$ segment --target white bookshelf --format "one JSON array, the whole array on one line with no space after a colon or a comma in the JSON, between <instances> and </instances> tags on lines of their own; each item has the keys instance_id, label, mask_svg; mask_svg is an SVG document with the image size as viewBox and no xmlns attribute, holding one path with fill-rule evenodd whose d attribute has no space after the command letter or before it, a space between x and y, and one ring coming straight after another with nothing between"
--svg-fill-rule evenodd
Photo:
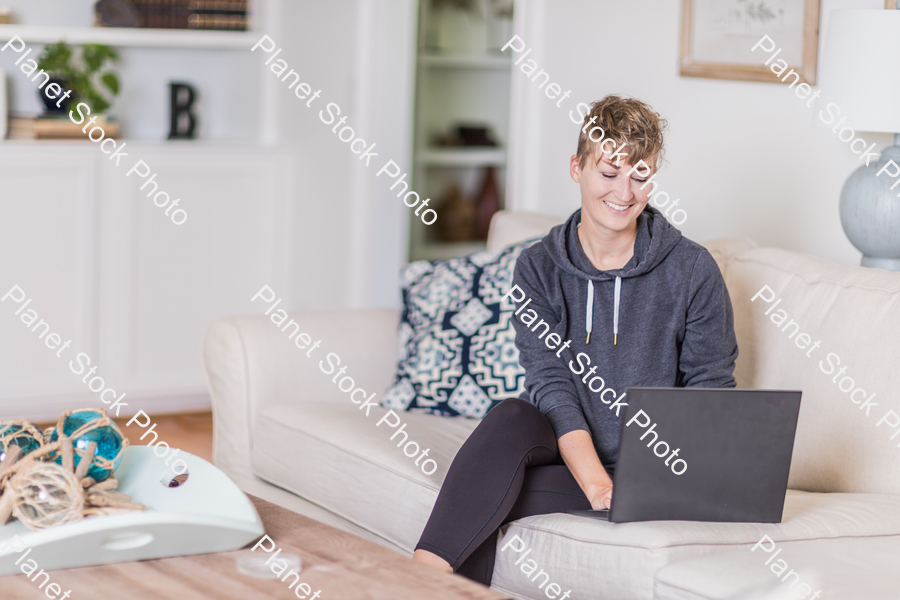
<instances>
[{"instance_id":1,"label":"white bookshelf","mask_svg":"<svg viewBox=\"0 0 900 600\"><path fill-rule=\"evenodd\" d=\"M64 41L75 47L93 43L106 45L119 49L121 60L113 67L119 75L123 92L113 104L111 112L122 124L122 139L146 141L165 138L168 113L168 82L183 81L195 86L200 96L198 112L200 138L220 142L255 142L265 144L272 142L271 126L272 97L280 91L268 82L265 73L250 57L249 51L262 36L261 30L274 31L273 6L276 14L282 0L252 0L250 4L252 31L240 31L109 27L92 27L93 0L53 0L53 11L38 10L29 4L30 0L10 0L17 23L0 25L0 46L16 36L34 50L31 59L40 54L44 45ZM35 100L36 94L21 82L13 59L3 55L0 65L11 82L10 110L25 115L39 114L44 108ZM237 80L248 81L251 85L236 84Z\"/></svg>"},{"instance_id":2,"label":"white bookshelf","mask_svg":"<svg viewBox=\"0 0 900 600\"><path fill-rule=\"evenodd\" d=\"M313 77L326 98L336 98L358 129L378 143L377 151L410 171L415 50L414 0L372 3L366 17L349 22L359 45L347 52L347 10L343 3L253 0L255 34L236 32L95 29L89 25L95 0L7 0L21 24L0 28L0 36L20 35L38 57L44 43L67 39L75 46L95 40L118 48L122 93L113 104L130 154L119 167L92 142L73 140L20 140L0 142L0 245L4 250L4 277L25 289L55 330L74 340L72 350L87 352L105 380L150 414L208 407L207 387L197 348L210 321L220 315L257 313L249 298L265 281L296 311L391 306L397 303L396 274L405 257L406 221L411 211L326 128L323 133L316 113L303 107L264 62L269 57L248 50L265 31L285 50L280 56L299 71L313 64ZM0 378L0 418L54 418L62 409L96 402L96 396L18 322L4 318L0 324L0 359L6 367ZM167 142L169 81L194 84L199 93L200 139ZM161 190L181 199L190 219L178 230L127 171L139 158L151 166ZM19 113L38 114L39 92L9 50L0 55L0 66L6 73L11 108ZM160 127L136 129L137 122ZM212 135L214 127L231 135ZM330 246L347 251L322 252Z\"/></svg>"},{"instance_id":3,"label":"white bookshelf","mask_svg":"<svg viewBox=\"0 0 900 600\"><path fill-rule=\"evenodd\" d=\"M488 166L503 167L506 163L506 151L501 148L454 148L450 149L438 148L427 148L418 152L415 159L419 165L429 167L471 167Z\"/></svg>"},{"instance_id":4,"label":"white bookshelf","mask_svg":"<svg viewBox=\"0 0 900 600\"><path fill-rule=\"evenodd\" d=\"M259 34L251 31L239 31L195 30L95 27L53 27L29 25L0 25L0 41L5 42L17 36L28 44L47 44L63 40L71 44L80 44L95 43L121 47L189 49L224 49L247 50L259 40Z\"/></svg>"},{"instance_id":5,"label":"white bookshelf","mask_svg":"<svg viewBox=\"0 0 900 600\"><path fill-rule=\"evenodd\" d=\"M453 184L457 182L468 197L477 197L486 167L494 167L502 198L505 190L507 155L506 145L509 135L511 58L495 49L479 53L442 53L430 43L429 32L432 25L431 0L424 0L420 3L415 115L413 189L432 199L432 205L439 205ZM423 225L418 219L411 219L409 260L441 260L469 254L486 248L484 241L444 242L437 237L436 230ZM499 147L443 147L435 145L435 135L446 135L453 126L480 123L490 126Z\"/></svg>"},{"instance_id":6,"label":"white bookshelf","mask_svg":"<svg viewBox=\"0 0 900 600\"><path fill-rule=\"evenodd\" d=\"M509 70L511 62L510 56L492 53L486 54L452 54L444 55L431 52L423 52L418 58L418 64L423 67L444 68L483 69L490 69Z\"/></svg>"}]
</instances>

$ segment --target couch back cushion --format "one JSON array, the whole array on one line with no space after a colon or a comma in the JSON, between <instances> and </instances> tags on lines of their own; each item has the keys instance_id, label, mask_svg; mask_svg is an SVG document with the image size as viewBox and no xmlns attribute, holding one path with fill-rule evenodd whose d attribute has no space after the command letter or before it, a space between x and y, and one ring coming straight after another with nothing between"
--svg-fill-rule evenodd
<instances>
[{"instance_id":1,"label":"couch back cushion","mask_svg":"<svg viewBox=\"0 0 900 600\"><path fill-rule=\"evenodd\" d=\"M565 222L566 218L535 213L499 211L492 216L487 244L487 251L495 252L517 243L532 239L544 237L552 227Z\"/></svg>"},{"instance_id":2,"label":"couch back cushion","mask_svg":"<svg viewBox=\"0 0 900 600\"><path fill-rule=\"evenodd\" d=\"M790 488L821 492L867 492L900 495L900 368L900 273L840 265L824 259L775 248L756 248L739 253L725 263L724 274L735 312L735 325L740 353L735 372L738 388L798 389L803 391L789 483Z\"/></svg>"},{"instance_id":3,"label":"couch back cushion","mask_svg":"<svg viewBox=\"0 0 900 600\"><path fill-rule=\"evenodd\" d=\"M792 489L825 492L864 492L900 495L900 293L900 273L840 265L827 260L776 248L758 248L748 239L726 239L705 243L723 272L735 312L735 326L740 354L735 369L738 388L798 389L803 391L789 484ZM543 234L564 219L538 214L498 212L493 221L487 246L494 249ZM772 291L751 301L765 285Z\"/></svg>"}]
</instances>

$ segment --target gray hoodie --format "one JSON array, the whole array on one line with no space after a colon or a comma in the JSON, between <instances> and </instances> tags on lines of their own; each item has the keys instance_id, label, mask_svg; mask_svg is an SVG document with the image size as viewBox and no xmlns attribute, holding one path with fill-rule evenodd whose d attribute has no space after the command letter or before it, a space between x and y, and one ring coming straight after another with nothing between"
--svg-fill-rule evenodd
<instances>
[{"instance_id":1,"label":"gray hoodie","mask_svg":"<svg viewBox=\"0 0 900 600\"><path fill-rule=\"evenodd\" d=\"M588 430L603 464L614 469L617 454L622 407L627 404L627 386L676 387L734 387L733 365L738 354L731 301L718 266L706 248L686 238L649 204L638 218L634 255L622 269L599 271L591 264L576 235L582 212L577 210L564 224L553 228L543 240L522 252L516 263L513 281L531 302L513 317L520 363L526 371L526 397L548 418L558 437L574 430ZM551 350L545 333L555 333L572 345ZM534 315L549 324L549 330L534 319Z\"/></svg>"}]
</instances>

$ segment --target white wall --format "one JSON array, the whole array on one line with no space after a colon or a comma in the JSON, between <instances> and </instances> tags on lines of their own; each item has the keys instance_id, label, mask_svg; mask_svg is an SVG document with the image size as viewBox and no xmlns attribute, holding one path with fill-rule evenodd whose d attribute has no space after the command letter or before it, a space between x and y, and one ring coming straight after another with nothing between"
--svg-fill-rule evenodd
<instances>
[{"instance_id":1,"label":"white wall","mask_svg":"<svg viewBox=\"0 0 900 600\"><path fill-rule=\"evenodd\" d=\"M288 145L295 156L293 212L288 226L303 231L308 240L291 250L292 280L289 308L324 308L393 306L399 304L398 273L405 254L408 222L405 207L389 192L386 175L376 179L376 173L389 158L408 171L410 165L415 39L415 0L334 0L330 2L275 2L262 31L269 34L283 49L280 56L322 95L309 108L270 73L262 72L261 85L275 85L272 110L277 119L268 135L275 143ZM318 116L330 101L338 105L359 137L376 146L377 157L366 167ZM264 57L254 57L263 70Z\"/></svg>"},{"instance_id":2,"label":"white wall","mask_svg":"<svg viewBox=\"0 0 900 600\"><path fill-rule=\"evenodd\" d=\"M829 129L812 128L813 113L785 85L679 77L680 2L669 0L552 0L529 0L517 4L517 32L533 50L530 55L564 90L573 89L572 97L559 108L520 72L513 71L514 110L511 127L514 135L510 203L514 208L567 216L581 205L578 187L568 176L568 159L575 151L578 129L567 116L578 101L590 102L611 93L637 97L649 103L670 122L665 163L657 180L671 196L679 198L688 218L681 228L687 237L700 241L722 237L749 236L762 245L772 245L813 254L847 264L859 264L860 254L843 235L838 212L838 199L843 182L861 163ZM883 0L821 0L820 53L829 11L841 8L883 8ZM892 142L889 134L863 133L864 139L879 143L877 150Z\"/></svg>"}]
</instances>

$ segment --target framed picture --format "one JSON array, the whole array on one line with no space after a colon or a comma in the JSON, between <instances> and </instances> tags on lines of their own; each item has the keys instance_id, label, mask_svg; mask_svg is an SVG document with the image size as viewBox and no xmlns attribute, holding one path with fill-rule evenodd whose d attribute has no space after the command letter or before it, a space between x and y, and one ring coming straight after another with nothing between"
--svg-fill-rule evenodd
<instances>
[{"instance_id":1,"label":"framed picture","mask_svg":"<svg viewBox=\"0 0 900 600\"><path fill-rule=\"evenodd\" d=\"M777 78L764 63L770 55L751 48L766 34L782 52L777 55L801 76L800 82L815 85L818 43L819 0L682 0L682 20L680 64L680 74L684 76L752 81L777 82ZM892 3L896 0L885 0Z\"/></svg>"}]
</instances>

